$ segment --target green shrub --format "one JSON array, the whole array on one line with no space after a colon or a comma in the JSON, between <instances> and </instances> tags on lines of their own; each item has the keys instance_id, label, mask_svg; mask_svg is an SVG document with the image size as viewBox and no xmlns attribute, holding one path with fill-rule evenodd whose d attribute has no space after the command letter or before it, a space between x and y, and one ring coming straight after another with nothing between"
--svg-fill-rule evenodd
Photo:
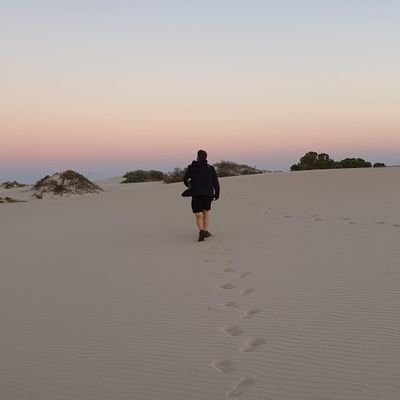
<instances>
[{"instance_id":1,"label":"green shrub","mask_svg":"<svg viewBox=\"0 0 400 400\"><path fill-rule=\"evenodd\" d=\"M387 166L383 163L381 163L377 162L379 163L374 163L373 166L374 168L378 168L385 167Z\"/></svg>"},{"instance_id":2,"label":"green shrub","mask_svg":"<svg viewBox=\"0 0 400 400\"><path fill-rule=\"evenodd\" d=\"M162 181L163 179L163 172L154 170L147 171L143 170L135 170L137 171L133 171L127 172L123 177L126 179L121 183L137 183L141 182Z\"/></svg>"},{"instance_id":3,"label":"green shrub","mask_svg":"<svg viewBox=\"0 0 400 400\"><path fill-rule=\"evenodd\" d=\"M329 155L325 153L318 154L317 152L311 151L302 156L298 164L293 164L291 167L291 171L307 170L322 169L328 169L335 168L335 160L331 159Z\"/></svg>"},{"instance_id":4,"label":"green shrub","mask_svg":"<svg viewBox=\"0 0 400 400\"><path fill-rule=\"evenodd\" d=\"M301 158L299 163L292 165L290 169L292 171L323 169L351 168L368 168L373 167L371 163L361 158L347 158L341 161L333 161L328 154L324 153L319 154L312 151L307 153ZM374 165L379 164L381 167L381 163L377 163Z\"/></svg>"},{"instance_id":5,"label":"green shrub","mask_svg":"<svg viewBox=\"0 0 400 400\"><path fill-rule=\"evenodd\" d=\"M300 169L300 168L299 164L293 164L290 168L291 171L299 171Z\"/></svg>"},{"instance_id":6,"label":"green shrub","mask_svg":"<svg viewBox=\"0 0 400 400\"><path fill-rule=\"evenodd\" d=\"M216 170L217 175L220 177L234 176L245 175L258 174L263 173L263 171L245 164L239 164L232 161L225 161L223 160L218 163L215 163L214 166Z\"/></svg>"},{"instance_id":7,"label":"green shrub","mask_svg":"<svg viewBox=\"0 0 400 400\"><path fill-rule=\"evenodd\" d=\"M164 173L162 171L154 170L150 170L149 172L149 176L152 181L162 181L164 176Z\"/></svg>"},{"instance_id":8,"label":"green shrub","mask_svg":"<svg viewBox=\"0 0 400 400\"><path fill-rule=\"evenodd\" d=\"M14 180L15 181L11 181L3 182L4 183L0 184L0 187L7 189L16 188L24 187L27 185L18 182Z\"/></svg>"},{"instance_id":9,"label":"green shrub","mask_svg":"<svg viewBox=\"0 0 400 400\"><path fill-rule=\"evenodd\" d=\"M0 197L0 203L11 203L26 202L25 200L20 200L8 197L6 197L4 198Z\"/></svg>"},{"instance_id":10,"label":"green shrub","mask_svg":"<svg viewBox=\"0 0 400 400\"><path fill-rule=\"evenodd\" d=\"M372 167L372 163L368 162L361 158L347 158L341 161L340 162L341 168L367 168Z\"/></svg>"}]
</instances>

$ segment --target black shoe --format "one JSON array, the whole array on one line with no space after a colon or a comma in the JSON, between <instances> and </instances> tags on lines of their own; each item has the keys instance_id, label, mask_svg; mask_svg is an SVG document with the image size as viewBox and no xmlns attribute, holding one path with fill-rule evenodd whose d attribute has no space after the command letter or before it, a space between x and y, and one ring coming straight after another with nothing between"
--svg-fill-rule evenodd
<instances>
[{"instance_id":1,"label":"black shoe","mask_svg":"<svg viewBox=\"0 0 400 400\"><path fill-rule=\"evenodd\" d=\"M205 233L207 233L203 230L200 230L199 233L198 241L201 242L199 241L204 241L205 236L206 238Z\"/></svg>"},{"instance_id":2,"label":"black shoe","mask_svg":"<svg viewBox=\"0 0 400 400\"><path fill-rule=\"evenodd\" d=\"M206 238L210 237L211 236L213 235L208 231L205 231L204 236Z\"/></svg>"}]
</instances>

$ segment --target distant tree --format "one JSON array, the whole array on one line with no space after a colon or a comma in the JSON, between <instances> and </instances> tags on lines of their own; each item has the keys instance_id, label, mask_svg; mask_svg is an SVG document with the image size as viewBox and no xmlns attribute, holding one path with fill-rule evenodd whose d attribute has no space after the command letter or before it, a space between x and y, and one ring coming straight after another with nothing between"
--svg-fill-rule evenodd
<instances>
[{"instance_id":1,"label":"distant tree","mask_svg":"<svg viewBox=\"0 0 400 400\"><path fill-rule=\"evenodd\" d=\"M332 168L334 164L334 160L330 158L330 156L329 155L325 153L318 154L316 164L317 169L330 169Z\"/></svg>"},{"instance_id":2,"label":"distant tree","mask_svg":"<svg viewBox=\"0 0 400 400\"><path fill-rule=\"evenodd\" d=\"M318 155L316 152L312 151L307 153L300 159L300 169L316 169L317 167L317 163Z\"/></svg>"},{"instance_id":3,"label":"distant tree","mask_svg":"<svg viewBox=\"0 0 400 400\"><path fill-rule=\"evenodd\" d=\"M318 168L317 164L318 158L318 153L313 151L309 151L311 152L307 152L304 156L300 158L300 162L297 164L292 165L291 169L292 171L307 170L317 169Z\"/></svg>"},{"instance_id":4,"label":"distant tree","mask_svg":"<svg viewBox=\"0 0 400 400\"><path fill-rule=\"evenodd\" d=\"M337 169L342 168L340 162L338 161L334 161L332 165L332 169Z\"/></svg>"},{"instance_id":5,"label":"distant tree","mask_svg":"<svg viewBox=\"0 0 400 400\"><path fill-rule=\"evenodd\" d=\"M371 163L361 158L347 158L341 161L333 161L328 154L324 153L317 154L317 153L312 151L307 153L301 158L299 163L291 166L291 171L307 170L318 169L326 169L349 168L368 168L373 167ZM381 163L375 163L380 166Z\"/></svg>"},{"instance_id":6,"label":"distant tree","mask_svg":"<svg viewBox=\"0 0 400 400\"><path fill-rule=\"evenodd\" d=\"M385 167L387 166L383 163L381 163L377 162L379 163L374 163L373 166L374 168L378 168Z\"/></svg>"}]
</instances>

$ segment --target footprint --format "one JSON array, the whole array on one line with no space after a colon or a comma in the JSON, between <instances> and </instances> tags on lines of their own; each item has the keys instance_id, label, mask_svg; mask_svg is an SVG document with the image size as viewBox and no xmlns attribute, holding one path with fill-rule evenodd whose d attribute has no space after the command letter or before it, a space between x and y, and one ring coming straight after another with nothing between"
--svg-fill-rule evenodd
<instances>
[{"instance_id":1,"label":"footprint","mask_svg":"<svg viewBox=\"0 0 400 400\"><path fill-rule=\"evenodd\" d=\"M242 319L250 319L257 314L261 312L261 310L257 309L250 309L250 310L243 312L240 317Z\"/></svg>"},{"instance_id":2,"label":"footprint","mask_svg":"<svg viewBox=\"0 0 400 400\"><path fill-rule=\"evenodd\" d=\"M309 217L314 218L318 217L318 214L310 214Z\"/></svg>"},{"instance_id":3,"label":"footprint","mask_svg":"<svg viewBox=\"0 0 400 400\"><path fill-rule=\"evenodd\" d=\"M220 288L227 290L233 289L236 287L233 284L229 283L224 283L226 284L222 284L221 283Z\"/></svg>"},{"instance_id":4,"label":"footprint","mask_svg":"<svg viewBox=\"0 0 400 400\"><path fill-rule=\"evenodd\" d=\"M245 296L255 291L255 289L251 288L247 288L249 289L242 290L239 294L239 296Z\"/></svg>"},{"instance_id":5,"label":"footprint","mask_svg":"<svg viewBox=\"0 0 400 400\"><path fill-rule=\"evenodd\" d=\"M391 226L396 227L400 227L400 224L394 224Z\"/></svg>"},{"instance_id":6,"label":"footprint","mask_svg":"<svg viewBox=\"0 0 400 400\"><path fill-rule=\"evenodd\" d=\"M228 259L226 263L224 264L226 265L230 264L234 261L232 259Z\"/></svg>"},{"instance_id":7,"label":"footprint","mask_svg":"<svg viewBox=\"0 0 400 400\"><path fill-rule=\"evenodd\" d=\"M323 221L323 219L319 217L315 217L317 218L312 219L317 222L318 221Z\"/></svg>"},{"instance_id":8,"label":"footprint","mask_svg":"<svg viewBox=\"0 0 400 400\"><path fill-rule=\"evenodd\" d=\"M378 225L382 225L386 223L385 221L375 221L374 223Z\"/></svg>"},{"instance_id":9,"label":"footprint","mask_svg":"<svg viewBox=\"0 0 400 400\"><path fill-rule=\"evenodd\" d=\"M223 272L234 272L235 271L232 267L228 267L224 269L223 268Z\"/></svg>"},{"instance_id":10,"label":"footprint","mask_svg":"<svg viewBox=\"0 0 400 400\"><path fill-rule=\"evenodd\" d=\"M234 383L233 388L228 391L224 394L228 397L238 397L243 394L246 389L255 384L255 379L252 377L241 377L238 381Z\"/></svg>"},{"instance_id":11,"label":"footprint","mask_svg":"<svg viewBox=\"0 0 400 400\"><path fill-rule=\"evenodd\" d=\"M237 279L242 279L252 274L249 272L245 272L243 273L240 275L239 275Z\"/></svg>"},{"instance_id":12,"label":"footprint","mask_svg":"<svg viewBox=\"0 0 400 400\"><path fill-rule=\"evenodd\" d=\"M230 248L226 248L222 251L226 252L230 252L232 250Z\"/></svg>"},{"instance_id":13,"label":"footprint","mask_svg":"<svg viewBox=\"0 0 400 400\"><path fill-rule=\"evenodd\" d=\"M228 301L224 303L223 306L229 308L238 308L238 304L234 301Z\"/></svg>"},{"instance_id":14,"label":"footprint","mask_svg":"<svg viewBox=\"0 0 400 400\"><path fill-rule=\"evenodd\" d=\"M348 221L348 224L355 224L355 222L353 221Z\"/></svg>"},{"instance_id":15,"label":"footprint","mask_svg":"<svg viewBox=\"0 0 400 400\"><path fill-rule=\"evenodd\" d=\"M239 349L240 351L245 352L251 352L253 351L260 346L266 343L266 340L263 338L252 338L245 342L244 345L240 346Z\"/></svg>"},{"instance_id":16,"label":"footprint","mask_svg":"<svg viewBox=\"0 0 400 400\"><path fill-rule=\"evenodd\" d=\"M207 310L217 311L218 312L223 312L223 310L217 308L211 307L213 306L209 306L208 305Z\"/></svg>"},{"instance_id":17,"label":"footprint","mask_svg":"<svg viewBox=\"0 0 400 400\"><path fill-rule=\"evenodd\" d=\"M221 328L219 330L231 336L238 336L242 334L243 333L238 326L234 325L228 325Z\"/></svg>"},{"instance_id":18,"label":"footprint","mask_svg":"<svg viewBox=\"0 0 400 400\"><path fill-rule=\"evenodd\" d=\"M221 373L225 374L230 373L231 373L235 370L231 362L227 360L217 360L212 363L211 362L211 366Z\"/></svg>"},{"instance_id":19,"label":"footprint","mask_svg":"<svg viewBox=\"0 0 400 400\"><path fill-rule=\"evenodd\" d=\"M337 219L344 221L349 221L352 219L348 217L340 217Z\"/></svg>"},{"instance_id":20,"label":"footprint","mask_svg":"<svg viewBox=\"0 0 400 400\"><path fill-rule=\"evenodd\" d=\"M282 217L287 219L293 217L290 215L282 215L284 216Z\"/></svg>"}]
</instances>

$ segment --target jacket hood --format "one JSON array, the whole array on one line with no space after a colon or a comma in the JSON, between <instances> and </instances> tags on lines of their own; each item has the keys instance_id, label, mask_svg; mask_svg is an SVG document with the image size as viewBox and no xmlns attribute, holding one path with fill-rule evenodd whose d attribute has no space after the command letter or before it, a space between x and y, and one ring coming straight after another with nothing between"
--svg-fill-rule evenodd
<instances>
[{"instance_id":1,"label":"jacket hood","mask_svg":"<svg viewBox=\"0 0 400 400\"><path fill-rule=\"evenodd\" d=\"M208 165L207 160L204 161L194 160L191 165L195 167L200 167Z\"/></svg>"}]
</instances>

